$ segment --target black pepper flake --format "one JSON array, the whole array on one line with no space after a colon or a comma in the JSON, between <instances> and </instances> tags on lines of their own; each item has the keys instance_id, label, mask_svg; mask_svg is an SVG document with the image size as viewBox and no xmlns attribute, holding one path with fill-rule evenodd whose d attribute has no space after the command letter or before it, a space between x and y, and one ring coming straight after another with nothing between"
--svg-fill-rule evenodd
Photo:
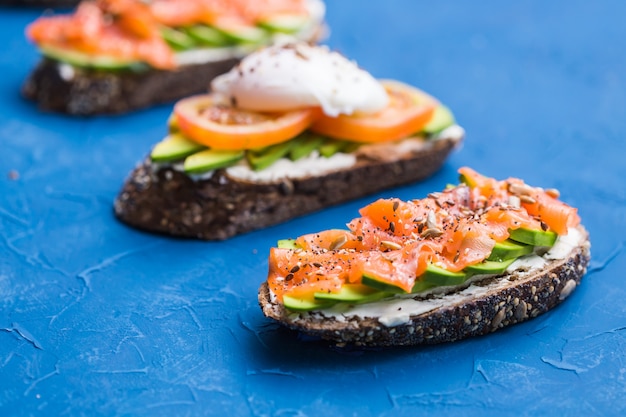
<instances>
[{"instance_id":1,"label":"black pepper flake","mask_svg":"<svg viewBox=\"0 0 626 417\"><path fill-rule=\"evenodd\" d=\"M389 230L393 233L395 232L395 226L394 222L390 222L389 226Z\"/></svg>"},{"instance_id":2,"label":"black pepper flake","mask_svg":"<svg viewBox=\"0 0 626 417\"><path fill-rule=\"evenodd\" d=\"M287 275L286 274L285 281L291 281L294 277L295 276L291 273Z\"/></svg>"},{"instance_id":3,"label":"black pepper flake","mask_svg":"<svg viewBox=\"0 0 626 417\"><path fill-rule=\"evenodd\" d=\"M290 273L295 273L299 271L300 270L300 266L299 265L295 265L290 271Z\"/></svg>"},{"instance_id":4,"label":"black pepper flake","mask_svg":"<svg viewBox=\"0 0 626 417\"><path fill-rule=\"evenodd\" d=\"M237 107L237 100L235 96L233 95L234 96L230 96L230 103L232 107Z\"/></svg>"},{"instance_id":5,"label":"black pepper flake","mask_svg":"<svg viewBox=\"0 0 626 417\"><path fill-rule=\"evenodd\" d=\"M399 206L399 202L398 201L394 201L393 206L392 208L394 212L398 209Z\"/></svg>"},{"instance_id":6,"label":"black pepper flake","mask_svg":"<svg viewBox=\"0 0 626 417\"><path fill-rule=\"evenodd\" d=\"M547 224L542 221L540 223L541 228L543 231L547 231L549 227Z\"/></svg>"}]
</instances>

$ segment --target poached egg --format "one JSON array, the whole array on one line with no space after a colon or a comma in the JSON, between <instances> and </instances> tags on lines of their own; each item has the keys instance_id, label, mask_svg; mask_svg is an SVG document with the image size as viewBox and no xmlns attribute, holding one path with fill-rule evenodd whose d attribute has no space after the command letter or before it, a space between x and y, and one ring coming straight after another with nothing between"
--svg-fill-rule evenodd
<instances>
[{"instance_id":1,"label":"poached egg","mask_svg":"<svg viewBox=\"0 0 626 417\"><path fill-rule=\"evenodd\" d=\"M290 43L265 48L249 55L229 72L214 79L210 86L213 92L219 94L239 108L256 111L286 111L306 107L321 107L326 115L333 117L343 114L350 115L356 113L374 113L386 107L390 98L384 88L372 75L358 67L357 64L325 46L313 46L303 43Z\"/></svg>"}]
</instances>

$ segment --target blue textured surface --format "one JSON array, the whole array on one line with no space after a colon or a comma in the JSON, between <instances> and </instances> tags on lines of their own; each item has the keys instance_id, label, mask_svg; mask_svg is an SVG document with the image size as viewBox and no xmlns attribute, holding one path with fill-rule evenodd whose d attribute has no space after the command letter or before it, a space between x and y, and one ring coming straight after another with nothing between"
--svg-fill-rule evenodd
<instances>
[{"instance_id":1,"label":"blue textured surface","mask_svg":"<svg viewBox=\"0 0 626 417\"><path fill-rule=\"evenodd\" d=\"M564 200L577 207L592 238L592 265L582 284L564 304L548 314L488 336L438 346L381 350L337 350L288 332L263 317L256 303L256 289L265 276L267 250L278 239L345 224L372 197L221 243L176 240L135 231L115 222L111 204L126 175L164 133L170 105L123 116L82 119L41 113L20 98L17 90L38 58L23 36L23 27L40 13L35 10L1 9L0 96L0 415L38 415L171 416L175 415L284 416L350 415L412 416L420 413L454 415L626 415L626 291L624 286L626 226L626 52L626 1L602 1L384 1L335 0L328 5L328 20L332 30L328 43L380 77L400 79L428 90L450 106L467 132L467 141L436 176L423 183L386 192L379 196L422 197L456 180L456 169L464 164L498 178L517 176L534 185L560 188Z\"/></svg>"}]
</instances>

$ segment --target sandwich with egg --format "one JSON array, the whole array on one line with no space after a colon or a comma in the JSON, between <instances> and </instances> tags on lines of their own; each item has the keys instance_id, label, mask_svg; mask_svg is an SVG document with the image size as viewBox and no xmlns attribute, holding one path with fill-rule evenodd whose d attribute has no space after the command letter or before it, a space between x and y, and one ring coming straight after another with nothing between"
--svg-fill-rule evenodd
<instances>
[{"instance_id":1,"label":"sandwich with egg","mask_svg":"<svg viewBox=\"0 0 626 417\"><path fill-rule=\"evenodd\" d=\"M212 240L219 240L280 222L391 187L424 179L440 168L448 155L464 138L464 130L456 124L449 109L421 90L397 81L379 81L340 54L324 46L313 46L302 43L291 43L265 48L250 55L228 73L213 80L211 93L187 98L176 103L169 124L169 134L154 147L149 157L130 174L115 203L115 213L119 219L137 228L178 236Z\"/></svg>"},{"instance_id":2,"label":"sandwich with egg","mask_svg":"<svg viewBox=\"0 0 626 417\"><path fill-rule=\"evenodd\" d=\"M535 317L553 308L568 297L581 281L590 259L590 241L576 210L559 199L559 191L531 186L516 178L498 180L484 176L468 167L460 168L461 180L459 184L417 200L380 199L359 210L362 217L353 219L346 230L333 229L281 241L270 250L268 278L260 287L258 299L264 314L290 328L343 345L372 346L393 346L443 343L486 334Z\"/></svg>"},{"instance_id":3,"label":"sandwich with egg","mask_svg":"<svg viewBox=\"0 0 626 417\"><path fill-rule=\"evenodd\" d=\"M78 115L127 112L136 109L174 101L187 96L204 92L214 77L227 71L245 55L266 45L287 40L296 40L314 43L325 35L325 4L320 0L160 0L147 1L135 0L84 0L73 12L42 16L27 27L27 36L37 47L43 57L22 87L23 96L36 102L40 109Z\"/></svg>"}]
</instances>

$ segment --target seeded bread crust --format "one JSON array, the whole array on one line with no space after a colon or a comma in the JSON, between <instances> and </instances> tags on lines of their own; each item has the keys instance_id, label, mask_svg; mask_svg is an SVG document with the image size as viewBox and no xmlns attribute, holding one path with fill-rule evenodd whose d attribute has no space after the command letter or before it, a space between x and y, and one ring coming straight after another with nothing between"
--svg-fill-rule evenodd
<instances>
[{"instance_id":1,"label":"seeded bread crust","mask_svg":"<svg viewBox=\"0 0 626 417\"><path fill-rule=\"evenodd\" d=\"M409 152L392 161L385 155L360 155L355 166L323 175L270 183L257 183L230 178L225 170L217 170L210 179L194 180L183 173L170 168L155 169L148 158L134 170L126 181L114 204L115 215L122 221L140 229L182 237L210 240L223 240L239 234L266 227L334 205L392 187L425 179L439 169L448 155L461 140L457 138L442 138L432 141L425 141L422 150Z\"/></svg>"},{"instance_id":2,"label":"seeded bread crust","mask_svg":"<svg viewBox=\"0 0 626 417\"><path fill-rule=\"evenodd\" d=\"M590 257L590 245L587 232L580 226L585 238L579 246L574 248L566 258L552 261L539 271L531 273L519 271L511 274L488 279L472 285L495 287L482 294L460 300L456 298L448 303L422 314L411 316L408 322L392 327L384 325L375 317L362 318L345 312L341 322L333 317L326 317L322 312L302 313L289 312L283 305L273 301L267 283L263 283L259 290L258 300L264 314L289 328L334 342L339 345L372 346L380 347L444 343L490 333L511 325L533 318L553 308L569 296L578 285L586 272ZM496 287L495 282L507 280Z\"/></svg>"},{"instance_id":3,"label":"seeded bread crust","mask_svg":"<svg viewBox=\"0 0 626 417\"><path fill-rule=\"evenodd\" d=\"M211 79L228 71L240 61L237 57L202 64L186 65L172 71L153 69L135 72L128 70L108 71L74 68L74 76L64 80L59 70L59 63L47 58L43 58L21 87L23 96L36 102L40 110L59 112L75 115L113 114L126 112L159 104L168 103L194 94L207 93Z\"/></svg>"}]
</instances>

